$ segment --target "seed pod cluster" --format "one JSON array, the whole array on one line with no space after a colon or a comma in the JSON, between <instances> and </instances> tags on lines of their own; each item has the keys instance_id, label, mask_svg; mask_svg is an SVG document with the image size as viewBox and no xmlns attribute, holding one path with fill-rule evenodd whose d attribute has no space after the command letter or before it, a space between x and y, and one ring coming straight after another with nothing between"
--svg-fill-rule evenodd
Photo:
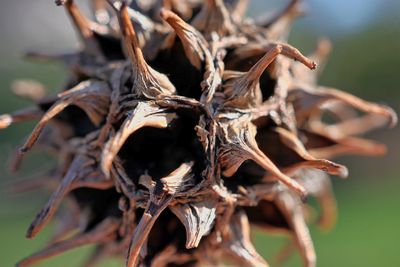
<instances>
[{"instance_id":1,"label":"seed pod cluster","mask_svg":"<svg viewBox=\"0 0 400 267\"><path fill-rule=\"evenodd\" d=\"M226 262L242 266L268 266L267 261L258 254L250 239L250 224L268 232L277 231L290 237L289 246L298 248L305 266L316 266L316 258L307 223L315 222L328 229L335 222L336 208L328 174L346 178L348 172L346 167L330 160L338 155L351 154L377 156L385 153L385 146L360 137L367 131L387 124L396 125L396 114L389 107L368 102L340 90L317 85L317 79L331 47L328 40L320 40L313 54L306 56L286 42L293 20L303 13L301 0L292 0L285 9L269 20L261 21L244 18L247 0L191 0L115 1L92 0L93 19L87 18L73 0L55 1L64 7L80 38L83 48L72 54L54 55L32 52L27 55L32 58L61 60L68 67L69 77L62 91L57 96L45 96L43 87L32 81L17 82L13 92L34 101L35 107L0 116L0 127L5 128L14 123L35 119L40 120L15 157L12 167L17 170L23 157L34 145L55 155L58 164L48 175L16 184L15 189L21 191L43 186L53 190L51 197L34 219L27 232L27 238L34 238L54 216L58 218L52 240L46 248L20 261L17 266L27 266L82 245L95 244L96 248L83 266L92 266L104 257L118 255L126 258L126 266L212 266ZM315 197L320 206L319 218L311 217L305 196ZM66 206L59 210L62 202Z\"/></svg>"}]
</instances>

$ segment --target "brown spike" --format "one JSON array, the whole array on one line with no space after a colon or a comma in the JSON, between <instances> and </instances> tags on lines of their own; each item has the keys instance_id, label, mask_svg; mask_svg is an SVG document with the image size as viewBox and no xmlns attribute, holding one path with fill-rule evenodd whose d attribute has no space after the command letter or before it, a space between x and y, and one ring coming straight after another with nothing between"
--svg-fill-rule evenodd
<instances>
[{"instance_id":1,"label":"brown spike","mask_svg":"<svg viewBox=\"0 0 400 267\"><path fill-rule=\"evenodd\" d=\"M11 124L16 123L39 119L43 113L40 109L36 108L27 108L12 113L10 114L6 114L0 115L0 129L8 128Z\"/></svg>"},{"instance_id":2,"label":"brown spike","mask_svg":"<svg viewBox=\"0 0 400 267\"><path fill-rule=\"evenodd\" d=\"M185 51L185 53L192 65L196 67L197 69L201 69L203 65L207 55L206 54L208 50L207 45L202 35L195 29L184 21L176 14L170 11L165 9L161 9L160 14L161 18L167 22L175 31L182 43Z\"/></svg>"},{"instance_id":3,"label":"brown spike","mask_svg":"<svg viewBox=\"0 0 400 267\"><path fill-rule=\"evenodd\" d=\"M279 194L275 200L276 205L277 205L285 217L289 225L293 232L293 237L299 250L301 256L305 267L316 267L316 258L315 251L312 240L310 235L309 230L305 222L301 206L300 200L299 200L289 192L285 192L280 194Z\"/></svg>"},{"instance_id":4,"label":"brown spike","mask_svg":"<svg viewBox=\"0 0 400 267\"><path fill-rule=\"evenodd\" d=\"M58 4L62 4L65 6L66 10L74 24L76 28L78 33L83 41L85 46L85 51L90 53L102 59L102 53L98 43L91 28L88 20L82 13L78 7L73 0L67 0Z\"/></svg>"},{"instance_id":5,"label":"brown spike","mask_svg":"<svg viewBox=\"0 0 400 267\"><path fill-rule=\"evenodd\" d=\"M43 116L34 129L23 146L20 148L20 152L17 158L16 162L20 161L25 153L31 149L38 139L43 129L48 123L52 119L66 108L72 104L75 104L82 107L82 109L86 111L88 116L92 119L95 124L99 124L102 119L102 115L105 115L106 111L102 112L103 114L99 114L95 111L99 111L99 107L104 106L104 102L101 106L102 101L102 97L108 98L107 94L109 93L108 86L105 82L101 82L92 80L89 80L82 82L71 89L63 92L58 95L60 99L53 104L47 111ZM94 112L90 107L90 103L86 103L86 105L80 105L79 103L81 99L89 98L89 95L94 95L94 98L100 100L95 103ZM108 92L104 95L104 91Z\"/></svg>"},{"instance_id":6,"label":"brown spike","mask_svg":"<svg viewBox=\"0 0 400 267\"><path fill-rule=\"evenodd\" d=\"M134 66L133 71L138 73L134 74L134 79L141 76L147 76L149 66L147 64L144 58L142 51L139 46L136 34L129 15L127 7L126 2L122 2L119 12L119 17L121 32L124 38L125 47L127 51L129 58L131 62Z\"/></svg>"},{"instance_id":7,"label":"brown spike","mask_svg":"<svg viewBox=\"0 0 400 267\"><path fill-rule=\"evenodd\" d=\"M255 94L262 94L259 92L259 79L267 67L275 60L278 55L282 54L299 60L310 68L312 69L316 67L315 63L305 57L296 49L288 45L274 44L269 46L268 52L245 74L241 75L236 75L237 77L227 82L224 86L225 94L229 95L226 104L233 106L242 107L240 106L258 105L257 100L261 96L255 97Z\"/></svg>"},{"instance_id":8,"label":"brown spike","mask_svg":"<svg viewBox=\"0 0 400 267\"><path fill-rule=\"evenodd\" d=\"M54 215L58 209L64 197L72 190L72 186L75 180L79 178L79 174L87 163L87 160L81 156L77 156L72 162L70 168L64 178L62 179L60 184L57 189L52 195L46 204L42 209L37 215L34 220L31 224L27 232L26 237L29 238L33 238L44 228Z\"/></svg>"},{"instance_id":9,"label":"brown spike","mask_svg":"<svg viewBox=\"0 0 400 267\"><path fill-rule=\"evenodd\" d=\"M78 234L70 239L64 240L56 243L24 259L17 263L16 267L23 267L30 266L45 259L53 257L58 255L66 251L82 246L92 244L107 242L112 240L116 237L114 235L119 223L116 219L110 219L105 220L101 223L95 228L89 232L85 233Z\"/></svg>"},{"instance_id":10,"label":"brown spike","mask_svg":"<svg viewBox=\"0 0 400 267\"><path fill-rule=\"evenodd\" d=\"M195 28L204 34L206 38L210 37L212 32L216 32L220 37L232 34L237 30L232 20L231 16L226 8L223 0L205 0L202 8L195 18L193 19L192 24Z\"/></svg>"},{"instance_id":11,"label":"brown spike","mask_svg":"<svg viewBox=\"0 0 400 267\"><path fill-rule=\"evenodd\" d=\"M275 131L278 133L283 144L291 149L299 155L304 161L299 163L294 166L289 168L297 169L297 167L309 167L319 169L329 173L333 175L337 175L345 179L348 175L348 171L346 167L342 165L335 163L325 159L317 159L310 155L296 135L283 128L275 128Z\"/></svg>"},{"instance_id":12,"label":"brown spike","mask_svg":"<svg viewBox=\"0 0 400 267\"><path fill-rule=\"evenodd\" d=\"M162 190L156 190L155 187L157 186L155 182L151 180L150 176L143 176L147 178L150 191L150 198L147 204L145 211L136 228L129 247L128 256L126 264L127 267L134 267L138 260L140 251L146 240L155 222L161 213L170 203L175 195L181 192L185 188L185 184L190 177L190 175L192 164L184 163L169 175L161 179Z\"/></svg>"},{"instance_id":13,"label":"brown spike","mask_svg":"<svg viewBox=\"0 0 400 267\"><path fill-rule=\"evenodd\" d=\"M342 101L358 109L367 113L371 113L381 115L387 118L389 122L389 127L394 127L398 121L396 112L390 107L384 105L380 105L373 103L365 101L357 97L347 93L333 88L325 87L320 86L317 90L323 92L322 94L327 97L337 99Z\"/></svg>"},{"instance_id":14,"label":"brown spike","mask_svg":"<svg viewBox=\"0 0 400 267\"><path fill-rule=\"evenodd\" d=\"M151 68L146 62L141 49L138 43L137 37L130 18L127 8L126 3L123 1L119 11L119 18L120 26L124 41L125 47L132 65L132 80L134 84L133 89L136 90L135 94L144 96L148 98L155 98L161 94L171 94L175 93L175 87L164 74L162 74Z\"/></svg>"}]
</instances>

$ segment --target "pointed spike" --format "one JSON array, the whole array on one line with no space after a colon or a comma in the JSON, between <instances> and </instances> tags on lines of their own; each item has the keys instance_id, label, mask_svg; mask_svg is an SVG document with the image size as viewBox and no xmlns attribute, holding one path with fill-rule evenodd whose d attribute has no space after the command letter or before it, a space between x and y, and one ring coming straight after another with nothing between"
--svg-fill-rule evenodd
<instances>
[{"instance_id":1,"label":"pointed spike","mask_svg":"<svg viewBox=\"0 0 400 267\"><path fill-rule=\"evenodd\" d=\"M43 113L40 109L39 109L35 107L33 108L28 108L17 111L10 114L6 114L0 115L0 129L8 128L11 124L16 123L39 119Z\"/></svg>"},{"instance_id":2,"label":"pointed spike","mask_svg":"<svg viewBox=\"0 0 400 267\"><path fill-rule=\"evenodd\" d=\"M136 33L133 26L128 12L128 8L126 3L127 2L123 1L119 11L119 20L120 24L121 32L123 36L125 47L132 65L134 66L134 72L136 72L135 77L140 77L139 71L142 75L146 75L149 71L149 67L146 62L144 58L143 54L138 42Z\"/></svg>"},{"instance_id":3,"label":"pointed spike","mask_svg":"<svg viewBox=\"0 0 400 267\"><path fill-rule=\"evenodd\" d=\"M296 200L295 196L291 195L289 192L278 194L275 202L285 217L293 232L293 235L303 261L304 266L309 267L316 267L316 256L314 247L310 233L305 221L301 206L300 200Z\"/></svg>"},{"instance_id":4,"label":"pointed spike","mask_svg":"<svg viewBox=\"0 0 400 267\"><path fill-rule=\"evenodd\" d=\"M282 141L282 145L286 146L296 153L300 157L305 161L303 161L298 163L288 168L295 170L300 167L309 167L319 169L329 173L333 175L337 175L345 179L348 175L348 169L344 166L340 164L335 163L325 159L317 159L312 156L305 148L302 142L298 139L296 135L289 131L280 127L278 127L273 130L279 134L280 140Z\"/></svg>"},{"instance_id":5,"label":"pointed spike","mask_svg":"<svg viewBox=\"0 0 400 267\"><path fill-rule=\"evenodd\" d=\"M87 233L81 233L69 239L58 242L24 259L17 263L16 267L23 267L30 266L42 260L56 256L66 251L82 246L90 244L101 243L109 241L113 239L113 233L117 230L119 223L114 219L106 219L95 228Z\"/></svg>"},{"instance_id":6,"label":"pointed spike","mask_svg":"<svg viewBox=\"0 0 400 267\"><path fill-rule=\"evenodd\" d=\"M340 164L337 164L328 160L322 159L311 159L303 162L299 164L302 167L306 167L318 169L328 173L332 175L336 175L342 178L347 178L348 176L348 169L344 166Z\"/></svg>"},{"instance_id":7,"label":"pointed spike","mask_svg":"<svg viewBox=\"0 0 400 267\"><path fill-rule=\"evenodd\" d=\"M373 129L378 128L383 126L387 123L382 120L381 116L374 114L368 114L363 116L354 118L346 119L342 121L335 124L328 125L322 124L314 128L318 131L321 131L327 133L331 136L339 139L343 137L349 136L353 136L365 133ZM314 125L310 125L312 130Z\"/></svg>"},{"instance_id":8,"label":"pointed spike","mask_svg":"<svg viewBox=\"0 0 400 267\"><path fill-rule=\"evenodd\" d=\"M241 76L231 79L232 81L225 84L225 93L229 94L228 101L224 104L238 107L245 106L254 106L257 98L253 94L260 94L258 87L259 87L259 80L262 75L268 66L281 54L293 59L298 60L311 69L315 69L316 63L302 55L297 49L291 46L283 44L273 43L264 48L267 51L263 57L254 65L251 68L248 72ZM243 104L243 97L247 95L246 99L251 98ZM251 91L253 95L248 95Z\"/></svg>"},{"instance_id":9,"label":"pointed spike","mask_svg":"<svg viewBox=\"0 0 400 267\"><path fill-rule=\"evenodd\" d=\"M340 100L354 107L367 113L372 113L384 116L384 117L388 118L389 123L389 127L394 127L398 121L396 112L390 107L384 105L380 105L363 100L355 96L350 94L333 88L325 87L320 86L317 90L327 97L329 97Z\"/></svg>"},{"instance_id":10,"label":"pointed spike","mask_svg":"<svg viewBox=\"0 0 400 267\"><path fill-rule=\"evenodd\" d=\"M317 65L317 63L311 59L306 57L296 48L290 45L286 44L281 44L282 48L282 52L281 53L287 57L291 58L300 62L312 70L316 69Z\"/></svg>"},{"instance_id":11,"label":"pointed spike","mask_svg":"<svg viewBox=\"0 0 400 267\"><path fill-rule=\"evenodd\" d=\"M8 114L2 114L4 115L0 115L0 129L4 129L9 127L13 122L13 118L12 115Z\"/></svg>"},{"instance_id":12,"label":"pointed spike","mask_svg":"<svg viewBox=\"0 0 400 267\"><path fill-rule=\"evenodd\" d=\"M261 76L267 67L275 60L278 55L282 53L283 49L283 45L274 45L251 69L247 72L246 77L249 80L249 84L254 84L258 83Z\"/></svg>"},{"instance_id":13,"label":"pointed spike","mask_svg":"<svg viewBox=\"0 0 400 267\"><path fill-rule=\"evenodd\" d=\"M260 256L254 247L251 241L250 234L250 225L247 216L243 211L239 211L234 214L230 223L229 228L230 234L229 240L223 240L224 249L226 253L230 256L232 256L246 266L261 267L269 267L268 263Z\"/></svg>"},{"instance_id":14,"label":"pointed spike","mask_svg":"<svg viewBox=\"0 0 400 267\"><path fill-rule=\"evenodd\" d=\"M85 45L85 50L99 57L102 56L102 53L98 43L95 38L94 33L90 26L89 20L85 17L76 4L73 0L66 0L58 3L64 5L66 10L74 24Z\"/></svg>"},{"instance_id":15,"label":"pointed spike","mask_svg":"<svg viewBox=\"0 0 400 267\"><path fill-rule=\"evenodd\" d=\"M129 247L128 256L126 263L126 267L132 267L136 266L138 259L140 251L146 240L156 220L161 213L161 209L153 216L145 212L140 220L138 225L137 225Z\"/></svg>"},{"instance_id":16,"label":"pointed spike","mask_svg":"<svg viewBox=\"0 0 400 267\"><path fill-rule=\"evenodd\" d=\"M129 247L128 256L126 264L127 267L133 267L137 263L140 251L145 243L150 232L154 224L161 213L171 202L174 198L174 196L182 191L187 180L186 178L190 176L190 172L192 167L190 163L183 163L176 169L167 176L160 179L163 189L161 192L150 188L150 197L143 215L133 234Z\"/></svg>"},{"instance_id":17,"label":"pointed spike","mask_svg":"<svg viewBox=\"0 0 400 267\"><path fill-rule=\"evenodd\" d=\"M19 150L19 154L16 158L22 158L25 153L31 149L38 139L43 129L52 118L53 118L71 104L70 101L57 101L57 102L53 104L51 108L45 113L30 135L25 143Z\"/></svg>"},{"instance_id":18,"label":"pointed spike","mask_svg":"<svg viewBox=\"0 0 400 267\"><path fill-rule=\"evenodd\" d=\"M57 189L52 195L46 204L42 209L36 216L29 228L25 236L30 239L35 237L48 223L52 218L58 209L64 197L71 191L74 180L78 178L78 175L84 165L85 161L81 156L77 156L72 162L70 167L67 173L63 179Z\"/></svg>"},{"instance_id":19,"label":"pointed spike","mask_svg":"<svg viewBox=\"0 0 400 267\"><path fill-rule=\"evenodd\" d=\"M335 144L314 148L309 149L309 153L314 157L319 158L331 158L336 157L342 155L349 155L347 154L370 156L382 156L386 154L387 149L384 144L377 143L370 140L360 138L352 137L347 137L334 140Z\"/></svg>"},{"instance_id":20,"label":"pointed spike","mask_svg":"<svg viewBox=\"0 0 400 267\"><path fill-rule=\"evenodd\" d=\"M249 122L248 123L228 126L226 130L227 138L226 143L220 153L219 160L221 164L225 167L224 175L229 177L233 175L245 160L249 159L255 162L267 171L270 172L273 177L283 183L291 189L298 193L303 197L307 196L307 192L305 188L293 179L282 173L279 169L260 149L255 139L256 129L254 125Z\"/></svg>"},{"instance_id":21,"label":"pointed spike","mask_svg":"<svg viewBox=\"0 0 400 267\"><path fill-rule=\"evenodd\" d=\"M196 67L197 69L201 69L206 56L205 54L207 49L206 47L206 43L201 34L195 29L184 21L177 15L171 11L165 9L161 9L160 14L161 18L167 22L175 31L182 43L185 51L185 53L192 65Z\"/></svg>"},{"instance_id":22,"label":"pointed spike","mask_svg":"<svg viewBox=\"0 0 400 267\"><path fill-rule=\"evenodd\" d=\"M193 19L191 23L195 28L201 32L208 38L211 36L212 32L216 32L220 36L225 36L234 33L236 29L231 16L226 7L223 0L206 0L204 3L202 8L197 15Z\"/></svg>"},{"instance_id":23,"label":"pointed spike","mask_svg":"<svg viewBox=\"0 0 400 267\"><path fill-rule=\"evenodd\" d=\"M289 177L280 171L278 167L257 147L258 148L253 151L253 160L267 171L271 172L272 175L291 189L297 192L301 197L305 197L308 194L306 189L301 185L293 179Z\"/></svg>"}]
</instances>

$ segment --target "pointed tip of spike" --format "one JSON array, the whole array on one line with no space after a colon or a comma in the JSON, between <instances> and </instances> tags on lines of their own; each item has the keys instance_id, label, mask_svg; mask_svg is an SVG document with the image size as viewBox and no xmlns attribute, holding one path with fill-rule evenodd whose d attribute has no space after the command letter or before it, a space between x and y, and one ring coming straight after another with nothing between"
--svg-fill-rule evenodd
<instances>
[{"instance_id":1,"label":"pointed tip of spike","mask_svg":"<svg viewBox=\"0 0 400 267\"><path fill-rule=\"evenodd\" d=\"M344 179L348 178L349 175L349 171L347 167L342 165L338 165L340 166L338 169L338 175L339 177Z\"/></svg>"},{"instance_id":2,"label":"pointed tip of spike","mask_svg":"<svg viewBox=\"0 0 400 267\"><path fill-rule=\"evenodd\" d=\"M8 127L12 124L12 117L8 114L3 114L5 115L0 115L0 129L4 129Z\"/></svg>"},{"instance_id":3,"label":"pointed tip of spike","mask_svg":"<svg viewBox=\"0 0 400 267\"><path fill-rule=\"evenodd\" d=\"M312 70L315 70L317 67L317 63L313 61L311 61L308 67Z\"/></svg>"},{"instance_id":4,"label":"pointed tip of spike","mask_svg":"<svg viewBox=\"0 0 400 267\"><path fill-rule=\"evenodd\" d=\"M398 117L397 114L392 108L388 107L387 106L389 121L389 128L393 128L397 125L398 121Z\"/></svg>"},{"instance_id":5,"label":"pointed tip of spike","mask_svg":"<svg viewBox=\"0 0 400 267\"><path fill-rule=\"evenodd\" d=\"M165 19L169 16L168 12L169 14L169 10L163 7L162 7L159 12L160 17L165 20L167 20Z\"/></svg>"},{"instance_id":6,"label":"pointed tip of spike","mask_svg":"<svg viewBox=\"0 0 400 267\"><path fill-rule=\"evenodd\" d=\"M25 236L28 239L33 239L37 234L38 233L35 229L34 225L32 223L27 230Z\"/></svg>"},{"instance_id":7,"label":"pointed tip of spike","mask_svg":"<svg viewBox=\"0 0 400 267\"><path fill-rule=\"evenodd\" d=\"M67 2L71 3L73 1L71 0L56 0L55 3L57 6L61 6L66 4Z\"/></svg>"}]
</instances>

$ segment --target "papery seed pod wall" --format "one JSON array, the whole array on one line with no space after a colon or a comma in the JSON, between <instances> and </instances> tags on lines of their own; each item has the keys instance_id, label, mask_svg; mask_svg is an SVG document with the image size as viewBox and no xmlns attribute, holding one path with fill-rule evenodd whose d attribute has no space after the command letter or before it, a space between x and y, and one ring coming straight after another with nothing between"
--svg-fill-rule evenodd
<instances>
[{"instance_id":1,"label":"papery seed pod wall","mask_svg":"<svg viewBox=\"0 0 400 267\"><path fill-rule=\"evenodd\" d=\"M69 77L58 96L45 96L36 84L19 85L19 94L31 98L34 103L31 108L0 116L0 127L5 128L14 123L35 119L39 122L13 159L13 169L17 170L26 152L35 147L54 153L58 161L48 178L29 182L52 188L52 196L34 219L27 232L27 238L33 238L58 214L59 220L49 246L20 261L17 266L29 266L79 246L95 244L96 248L83 266L93 266L105 257L117 255L126 259L126 266L213 266L225 263L241 266L268 266L269 259L263 259L257 252L250 239L251 224L268 232L279 232L288 237L298 250L305 266L316 266L316 256L307 225L315 222L328 229L335 222L336 208L328 174L341 177L347 177L347 168L330 160L338 155L353 154L374 156L385 153L386 146L360 137L363 133L386 124L393 127L397 122L396 114L389 107L368 102L337 89L318 85L317 79L330 49L330 42L320 39L313 54L306 56L286 42L293 20L302 13L302 2L294 0L268 21L258 22L245 18L247 0L194 0L114 1L92 0L93 19L89 19L72 0L55 2L64 7L81 40L82 48L74 54L52 55L29 53L31 58L48 58L62 61L68 69ZM321 212L317 222L308 216L306 197L315 197L320 206ZM323 120L325 113L335 118L330 124Z\"/></svg>"}]
</instances>

